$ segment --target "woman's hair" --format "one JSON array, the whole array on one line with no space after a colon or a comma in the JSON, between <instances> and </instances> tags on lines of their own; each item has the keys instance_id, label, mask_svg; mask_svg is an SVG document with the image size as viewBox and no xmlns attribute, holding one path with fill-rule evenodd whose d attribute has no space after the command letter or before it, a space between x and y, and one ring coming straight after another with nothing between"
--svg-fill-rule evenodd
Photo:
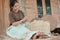
<instances>
[{"instance_id":1,"label":"woman's hair","mask_svg":"<svg viewBox=\"0 0 60 40\"><path fill-rule=\"evenodd\" d=\"M10 9L16 4L14 3L18 3L18 1L17 0L10 0Z\"/></svg>"}]
</instances>

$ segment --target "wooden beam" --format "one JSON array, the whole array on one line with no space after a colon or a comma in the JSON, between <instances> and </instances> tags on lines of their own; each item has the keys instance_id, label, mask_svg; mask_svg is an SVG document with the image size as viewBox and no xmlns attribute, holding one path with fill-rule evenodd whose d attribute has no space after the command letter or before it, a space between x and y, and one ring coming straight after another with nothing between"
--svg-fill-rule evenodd
<instances>
[{"instance_id":1,"label":"wooden beam","mask_svg":"<svg viewBox=\"0 0 60 40\"><path fill-rule=\"evenodd\" d=\"M4 30L4 9L3 6L4 8L3 4L3 0L0 0L0 34L3 34Z\"/></svg>"}]
</instances>

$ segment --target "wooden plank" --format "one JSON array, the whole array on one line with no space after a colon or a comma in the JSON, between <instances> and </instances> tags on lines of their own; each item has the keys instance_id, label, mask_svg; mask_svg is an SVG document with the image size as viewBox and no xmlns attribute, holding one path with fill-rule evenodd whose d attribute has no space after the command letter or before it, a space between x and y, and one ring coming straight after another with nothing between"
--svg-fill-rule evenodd
<instances>
[{"instance_id":1,"label":"wooden plank","mask_svg":"<svg viewBox=\"0 0 60 40\"><path fill-rule=\"evenodd\" d=\"M2 30L4 29L3 26L4 26L3 23L3 0L0 0L0 34L3 34L4 31Z\"/></svg>"},{"instance_id":2,"label":"wooden plank","mask_svg":"<svg viewBox=\"0 0 60 40\"><path fill-rule=\"evenodd\" d=\"M9 5L10 1L9 0L5 0L4 3L4 22L5 28L6 30L9 26Z\"/></svg>"}]
</instances>

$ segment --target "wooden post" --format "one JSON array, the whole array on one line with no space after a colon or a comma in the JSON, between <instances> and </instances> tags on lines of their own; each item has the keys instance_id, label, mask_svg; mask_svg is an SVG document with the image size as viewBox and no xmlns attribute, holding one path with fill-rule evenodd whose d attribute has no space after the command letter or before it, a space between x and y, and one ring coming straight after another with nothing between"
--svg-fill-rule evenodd
<instances>
[{"instance_id":1,"label":"wooden post","mask_svg":"<svg viewBox=\"0 0 60 40\"><path fill-rule=\"evenodd\" d=\"M4 11L4 7L3 9L4 4L3 6L3 0L0 0L0 34L3 34L4 30L4 13L3 15Z\"/></svg>"},{"instance_id":2,"label":"wooden post","mask_svg":"<svg viewBox=\"0 0 60 40\"><path fill-rule=\"evenodd\" d=\"M9 7L10 9L9 5L10 1L8 0L4 0L4 24L5 32L6 30L9 26L9 12L10 11Z\"/></svg>"}]
</instances>

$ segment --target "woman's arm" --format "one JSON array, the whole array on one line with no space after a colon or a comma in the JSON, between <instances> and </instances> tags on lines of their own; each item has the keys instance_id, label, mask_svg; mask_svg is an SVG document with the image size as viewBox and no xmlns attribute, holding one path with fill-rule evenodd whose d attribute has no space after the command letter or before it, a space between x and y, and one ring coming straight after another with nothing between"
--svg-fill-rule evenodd
<instances>
[{"instance_id":1,"label":"woman's arm","mask_svg":"<svg viewBox=\"0 0 60 40\"><path fill-rule=\"evenodd\" d=\"M27 17L24 17L23 19L19 21L19 23L23 23L27 21Z\"/></svg>"},{"instance_id":2,"label":"woman's arm","mask_svg":"<svg viewBox=\"0 0 60 40\"><path fill-rule=\"evenodd\" d=\"M12 23L12 25L16 26L21 23L23 23L27 21L27 17L24 17L22 20L15 22Z\"/></svg>"}]
</instances>

